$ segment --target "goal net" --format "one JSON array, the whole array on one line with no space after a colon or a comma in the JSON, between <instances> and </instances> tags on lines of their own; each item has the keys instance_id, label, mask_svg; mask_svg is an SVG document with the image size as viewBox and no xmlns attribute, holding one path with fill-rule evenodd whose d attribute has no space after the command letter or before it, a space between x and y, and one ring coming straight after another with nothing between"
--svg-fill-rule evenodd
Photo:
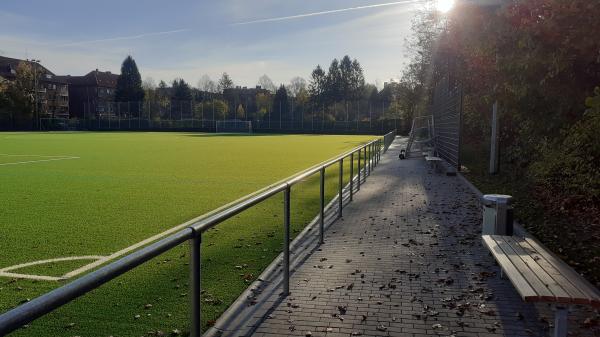
<instances>
[{"instance_id":1,"label":"goal net","mask_svg":"<svg viewBox=\"0 0 600 337\"><path fill-rule=\"evenodd\" d=\"M221 132L226 133L224 132L235 133L252 133L252 125L251 121L235 120L222 120L220 121L216 121L216 132Z\"/></svg>"},{"instance_id":2,"label":"goal net","mask_svg":"<svg viewBox=\"0 0 600 337\"><path fill-rule=\"evenodd\" d=\"M40 130L47 131L55 131L69 130L70 126L69 119L65 118L40 118L39 121L40 125Z\"/></svg>"}]
</instances>

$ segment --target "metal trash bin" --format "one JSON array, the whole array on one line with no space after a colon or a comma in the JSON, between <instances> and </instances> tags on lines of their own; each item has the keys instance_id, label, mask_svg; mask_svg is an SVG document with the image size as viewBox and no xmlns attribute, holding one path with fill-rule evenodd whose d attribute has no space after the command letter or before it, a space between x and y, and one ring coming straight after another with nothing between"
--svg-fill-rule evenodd
<instances>
[{"instance_id":1,"label":"metal trash bin","mask_svg":"<svg viewBox=\"0 0 600 337\"><path fill-rule=\"evenodd\" d=\"M483 215L482 235L505 235L509 236L513 235L513 219L512 196L508 195L494 194L487 194L482 197Z\"/></svg>"}]
</instances>

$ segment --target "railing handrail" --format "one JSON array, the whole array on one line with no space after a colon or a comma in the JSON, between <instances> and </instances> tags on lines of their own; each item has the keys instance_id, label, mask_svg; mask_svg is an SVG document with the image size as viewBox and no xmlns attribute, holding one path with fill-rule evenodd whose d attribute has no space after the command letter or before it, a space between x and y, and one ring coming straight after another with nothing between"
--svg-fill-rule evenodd
<instances>
[{"instance_id":1,"label":"railing handrail","mask_svg":"<svg viewBox=\"0 0 600 337\"><path fill-rule=\"evenodd\" d=\"M328 167L359 151L370 149L369 166L373 160L377 160L381 151L386 151L393 140L396 130L381 137L361 145L333 158L320 163L273 184L245 196L189 221L190 225L157 241L106 265L67 284L55 289L0 315L0 335L5 335L34 320L95 289L157 256L179 245L188 240L199 240L201 233L284 190L288 195L291 187L302 180L318 172L322 172ZM340 173L344 172L340 168Z\"/></svg>"}]
</instances>

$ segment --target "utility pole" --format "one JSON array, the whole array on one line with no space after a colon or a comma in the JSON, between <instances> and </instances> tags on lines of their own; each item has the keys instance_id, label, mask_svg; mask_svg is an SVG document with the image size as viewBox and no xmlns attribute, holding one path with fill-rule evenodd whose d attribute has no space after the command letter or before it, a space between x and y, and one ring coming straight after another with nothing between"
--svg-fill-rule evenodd
<instances>
[{"instance_id":1,"label":"utility pole","mask_svg":"<svg viewBox=\"0 0 600 337\"><path fill-rule=\"evenodd\" d=\"M499 146L498 137L498 103L496 100L493 105L492 112L492 116L491 143L490 155L489 174L497 174L499 169L498 160L499 159L498 152L498 144Z\"/></svg>"},{"instance_id":2,"label":"utility pole","mask_svg":"<svg viewBox=\"0 0 600 337\"><path fill-rule=\"evenodd\" d=\"M41 61L42 60L32 59L27 59L25 60L33 64L34 76L33 101L34 99L34 118L33 116L34 124L37 120L38 127L41 131L41 123L39 114L38 103L38 87L37 70L38 66Z\"/></svg>"}]
</instances>

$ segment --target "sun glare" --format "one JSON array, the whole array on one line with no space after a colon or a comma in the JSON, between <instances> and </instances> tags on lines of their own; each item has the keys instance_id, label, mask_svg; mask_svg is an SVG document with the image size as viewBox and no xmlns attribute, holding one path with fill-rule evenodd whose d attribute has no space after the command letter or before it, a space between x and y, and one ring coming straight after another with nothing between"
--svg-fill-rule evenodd
<instances>
[{"instance_id":1,"label":"sun glare","mask_svg":"<svg viewBox=\"0 0 600 337\"><path fill-rule=\"evenodd\" d=\"M455 3L455 0L436 0L436 9L441 12L444 13L445 13L451 10L453 7Z\"/></svg>"}]
</instances>

